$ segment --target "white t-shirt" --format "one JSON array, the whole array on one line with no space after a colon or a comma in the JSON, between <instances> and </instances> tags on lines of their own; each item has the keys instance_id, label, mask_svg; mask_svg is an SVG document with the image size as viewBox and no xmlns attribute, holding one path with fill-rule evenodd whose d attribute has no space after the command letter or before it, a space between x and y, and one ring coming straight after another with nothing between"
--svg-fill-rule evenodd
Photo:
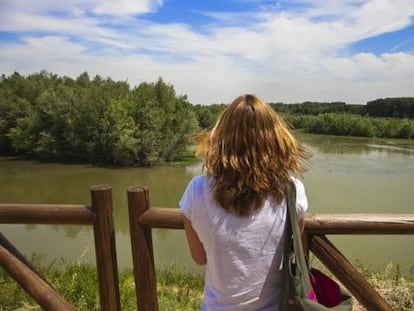
<instances>
[{"instance_id":1,"label":"white t-shirt","mask_svg":"<svg viewBox=\"0 0 414 311\"><path fill-rule=\"evenodd\" d=\"M246 217L237 216L229 213L218 205L213 198L211 182L205 175L194 177L188 185L180 202L181 211L190 221L204 247L207 256L204 295L201 309L210 311L239 310L277 310L279 303L279 297L281 277L281 264L284 246L284 232L286 216L286 203L284 199L279 206L269 197L258 212ZM293 178L295 183L297 196L296 208L300 220L308 207L304 186L300 180Z\"/></svg>"}]
</instances>

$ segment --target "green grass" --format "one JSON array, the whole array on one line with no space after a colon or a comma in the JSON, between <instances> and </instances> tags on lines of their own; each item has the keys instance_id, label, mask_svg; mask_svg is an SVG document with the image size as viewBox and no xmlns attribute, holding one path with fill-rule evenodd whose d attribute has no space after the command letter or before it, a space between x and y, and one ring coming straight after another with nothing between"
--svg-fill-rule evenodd
<instances>
[{"instance_id":1,"label":"green grass","mask_svg":"<svg viewBox=\"0 0 414 311\"><path fill-rule=\"evenodd\" d=\"M95 267L80 261L74 264L67 265L61 260L55 260L47 266L43 264L44 260L43 256L33 255L31 260L38 271L54 286L57 291L79 311L87 311L100 310L97 276ZM157 270L157 288L159 309L165 311L189 311L200 310L204 281L202 275L190 273L178 264L173 264L165 268ZM399 266L388 265L382 272L375 271L357 261L356 266L372 286L382 295L395 311L405 311L414 310L414 266L402 270ZM7 310L42 310L39 306L34 302L4 270L0 268L0 311ZM119 273L120 298L122 310L137 310L134 277L131 269ZM354 311L366 310L355 301ZM311 265L318 266L317 261ZM327 269L319 266L323 271Z\"/></svg>"},{"instance_id":2,"label":"green grass","mask_svg":"<svg viewBox=\"0 0 414 311\"><path fill-rule=\"evenodd\" d=\"M368 281L388 303L394 311L414 311L414 265L412 265L403 271L402 270L399 265L390 264L383 270L379 272L368 268L358 261L356 265L360 271ZM366 310L357 302L355 304L354 311Z\"/></svg>"},{"instance_id":3,"label":"green grass","mask_svg":"<svg viewBox=\"0 0 414 311\"><path fill-rule=\"evenodd\" d=\"M45 256L33 255L31 261L37 270L41 273L67 301L73 305L76 310L83 311L100 311L97 275L95 266L80 262L68 265L61 260L56 260L46 266L42 263ZM157 271L157 291L160 310L170 311L191 311L199 309L201 301L204 283L203 276L188 273L183 267L175 264ZM37 303L0 267L0 311L9 310L42 310ZM121 307L123 311L137 310L134 276L132 270L128 269L119 273L119 280Z\"/></svg>"}]
</instances>

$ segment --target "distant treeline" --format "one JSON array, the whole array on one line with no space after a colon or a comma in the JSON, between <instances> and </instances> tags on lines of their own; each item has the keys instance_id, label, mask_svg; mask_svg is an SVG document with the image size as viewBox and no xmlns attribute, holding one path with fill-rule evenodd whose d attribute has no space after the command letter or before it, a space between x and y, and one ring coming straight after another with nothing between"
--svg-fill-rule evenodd
<instances>
[{"instance_id":1,"label":"distant treeline","mask_svg":"<svg viewBox=\"0 0 414 311\"><path fill-rule=\"evenodd\" d=\"M299 104L271 104L274 108L285 116L285 117L294 128L302 129L306 132L321 134L348 136L377 137L390 138L414 138L414 97L402 97L400 98L387 98L370 101L365 105L351 105L340 102L325 103L315 102L306 102Z\"/></svg>"},{"instance_id":2,"label":"distant treeline","mask_svg":"<svg viewBox=\"0 0 414 311\"><path fill-rule=\"evenodd\" d=\"M364 105L347 104L343 102L307 102L296 104L270 103L278 111L284 113L307 115L318 115L328 113L348 113L374 117L393 118L414 118L414 97L402 97L400 98L386 98L373 100L368 102Z\"/></svg>"},{"instance_id":3,"label":"distant treeline","mask_svg":"<svg viewBox=\"0 0 414 311\"><path fill-rule=\"evenodd\" d=\"M414 119L384 118L377 118L355 114L341 113L327 113L319 115L295 115L291 114L284 116L295 129L301 129L305 132L319 134L345 136L372 137L414 139Z\"/></svg>"},{"instance_id":4,"label":"distant treeline","mask_svg":"<svg viewBox=\"0 0 414 311\"><path fill-rule=\"evenodd\" d=\"M185 96L176 95L174 87L161 79L152 83L144 82L133 88L125 81L114 81L109 78L104 79L98 75L91 79L86 71L74 79L43 71L23 77L17 72L9 76L1 75L0 80L0 154L25 155L44 159L126 165L152 165L175 160L187 150L192 133L210 126L224 108L225 104L197 105L190 104ZM312 133L376 137L414 138L414 98L409 98L389 98L373 100L364 105L349 105L342 102L323 103L319 102L308 102L293 104L269 103L296 128Z\"/></svg>"},{"instance_id":5,"label":"distant treeline","mask_svg":"<svg viewBox=\"0 0 414 311\"><path fill-rule=\"evenodd\" d=\"M301 129L305 132L328 135L354 136L371 137L398 138L414 138L414 98L385 98L368 102L366 105L351 105L341 102L308 102L291 104L277 103L269 103L275 110L284 116L287 121L296 129ZM198 119L200 127L206 128L213 123L217 115L224 109L225 105L221 104L216 104L208 106L194 106Z\"/></svg>"}]
</instances>

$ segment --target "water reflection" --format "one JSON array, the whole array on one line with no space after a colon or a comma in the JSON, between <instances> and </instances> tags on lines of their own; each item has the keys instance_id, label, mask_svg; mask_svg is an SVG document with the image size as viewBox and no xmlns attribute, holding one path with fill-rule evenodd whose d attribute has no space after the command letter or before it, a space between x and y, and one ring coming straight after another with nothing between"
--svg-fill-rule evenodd
<instances>
[{"instance_id":1,"label":"water reflection","mask_svg":"<svg viewBox=\"0 0 414 311\"><path fill-rule=\"evenodd\" d=\"M298 137L303 143L312 149L315 149L322 153L338 155L349 154L357 154L364 155L369 154L375 151L379 153L400 154L410 156L414 156L414 141L410 141L408 144L406 140L391 140L367 138L344 137L332 136L323 136L317 135L303 134Z\"/></svg>"},{"instance_id":2,"label":"water reflection","mask_svg":"<svg viewBox=\"0 0 414 311\"><path fill-rule=\"evenodd\" d=\"M310 170L305 175L304 179L310 206L310 213L413 213L414 193L411 188L414 181L414 144L394 140L379 142L378 140L345 138L311 135L304 135L299 138L310 148L314 155L310 162ZM86 165L67 165L15 160L8 158L0 158L0 202L17 203L47 203L90 204L90 186L98 184L108 184L112 186L115 220L118 261L121 269L132 266L127 203L127 188L133 185L145 185L150 189L150 206L169 207L178 207L178 202L188 182L193 176L201 173L201 163L185 166L168 166L152 168L109 168ZM39 253L46 254L51 259L62 257L69 261L78 260L80 256L91 263L95 262L93 234L92 226L58 225L0 225L3 233L25 254ZM403 246L414 242L414 236L394 237L376 237L334 237L340 249L352 259L358 259L371 265L384 266L391 261L407 265L413 263L414 250ZM153 231L155 257L157 266L167 265L173 261L184 263L191 262L182 230L157 229ZM378 247L382 249L380 257L377 251ZM190 269L196 269L193 264Z\"/></svg>"}]
</instances>

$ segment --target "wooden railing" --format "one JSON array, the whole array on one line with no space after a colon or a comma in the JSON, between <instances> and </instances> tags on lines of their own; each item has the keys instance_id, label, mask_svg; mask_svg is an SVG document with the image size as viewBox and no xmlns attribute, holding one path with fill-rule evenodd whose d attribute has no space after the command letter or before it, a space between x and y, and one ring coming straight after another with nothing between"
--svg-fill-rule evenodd
<instances>
[{"instance_id":1,"label":"wooden railing","mask_svg":"<svg viewBox=\"0 0 414 311\"><path fill-rule=\"evenodd\" d=\"M306 214L305 219L305 232L309 248L315 255L336 277L368 311L393 311L389 305L334 245L326 238L326 234L414 234L414 214ZM157 311L158 307L152 237L152 228L183 229L183 217L177 208L165 208L149 207L149 193L147 188L139 186L133 186L128 189L128 201L131 237L138 309L142 311Z\"/></svg>"},{"instance_id":2,"label":"wooden railing","mask_svg":"<svg viewBox=\"0 0 414 311\"><path fill-rule=\"evenodd\" d=\"M111 187L107 185L98 185L91 188L91 206L81 205L47 204L0 204L0 224L49 224L72 225L92 225L94 229L94 235L101 310L108 311L121 311L118 277L118 269L117 264ZM0 232L0 264L33 299L45 310L74 310L73 306L58 294L50 283L44 279L16 248Z\"/></svg>"},{"instance_id":3,"label":"wooden railing","mask_svg":"<svg viewBox=\"0 0 414 311\"><path fill-rule=\"evenodd\" d=\"M113 217L112 196L111 186L99 185L91 187L91 206L83 205L31 204L0 204L0 224L37 224L92 225L94 229L95 246L101 311L121 311ZM414 214L306 214L305 231L309 248L315 255L337 278L368 311L392 311L391 307L386 302L372 287L357 270L325 236L329 234L414 234ZM158 311L158 305L152 237L152 228L183 229L183 217L178 208L150 207L148 188L139 186L131 186L127 192L132 252L137 301L137 306L140 311ZM73 306L58 294L50 283L41 276L15 247L0 232L0 264L44 310L74 310Z\"/></svg>"}]
</instances>

